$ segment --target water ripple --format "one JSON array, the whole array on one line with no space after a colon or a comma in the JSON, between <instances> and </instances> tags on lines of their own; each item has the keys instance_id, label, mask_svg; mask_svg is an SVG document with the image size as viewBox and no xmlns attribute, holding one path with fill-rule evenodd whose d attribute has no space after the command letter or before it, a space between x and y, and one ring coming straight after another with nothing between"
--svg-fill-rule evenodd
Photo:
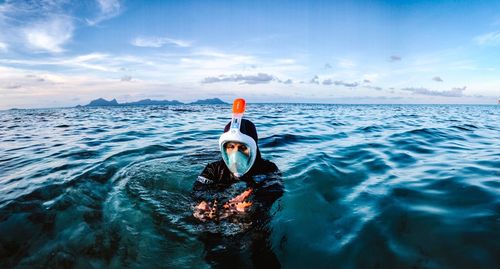
<instances>
[{"instance_id":1,"label":"water ripple","mask_svg":"<svg viewBox=\"0 0 500 269\"><path fill-rule=\"evenodd\" d=\"M498 241L500 214L500 110L497 106L342 105L248 104L248 116L258 127L262 155L274 161L283 172L286 192L273 208L271 243L283 268L498 268L500 248ZM140 106L136 107L55 109L0 111L0 268L113 268L136 267L207 268L198 238L203 231L221 231L228 236L242 232L237 224L200 224L191 217L192 200L189 194L193 181L206 164L219 158L217 140L229 118L230 106Z\"/></svg>"}]
</instances>

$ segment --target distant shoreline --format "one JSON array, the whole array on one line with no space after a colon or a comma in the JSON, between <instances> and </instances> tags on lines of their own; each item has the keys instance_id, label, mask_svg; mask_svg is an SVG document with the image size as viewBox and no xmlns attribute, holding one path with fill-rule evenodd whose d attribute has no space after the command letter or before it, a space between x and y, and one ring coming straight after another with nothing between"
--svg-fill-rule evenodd
<instances>
[{"instance_id":1,"label":"distant shoreline","mask_svg":"<svg viewBox=\"0 0 500 269\"><path fill-rule=\"evenodd\" d=\"M402 103L386 104L354 103L308 103L286 102L249 102L246 104L255 105L329 105L352 106L500 106L496 104L441 104L437 103L429 104L406 104ZM100 108L114 107L137 106L177 106L200 105L230 105L229 103L213 104L205 103L207 104L197 104L194 102L189 103L171 104L133 104L127 103L115 105L106 105L102 106L96 105L92 106L82 105L63 107L52 107L30 108L13 108L0 110L0 111L13 111L30 110L53 109L60 109L83 108Z\"/></svg>"},{"instance_id":2,"label":"distant shoreline","mask_svg":"<svg viewBox=\"0 0 500 269\"><path fill-rule=\"evenodd\" d=\"M119 106L125 106L148 105L187 105L216 104L229 104L218 98L204 99L199 100L189 103L185 103L175 100L159 100L145 99L137 101L132 102L120 103L115 99L109 101L103 98L99 98L89 102L89 104L83 106L78 104L76 107L96 107Z\"/></svg>"}]
</instances>

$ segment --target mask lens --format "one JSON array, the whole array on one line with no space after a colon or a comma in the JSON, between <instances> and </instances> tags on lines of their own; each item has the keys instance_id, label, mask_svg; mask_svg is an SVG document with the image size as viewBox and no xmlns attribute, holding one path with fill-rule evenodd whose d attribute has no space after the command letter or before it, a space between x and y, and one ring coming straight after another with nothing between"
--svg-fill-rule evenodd
<instances>
[{"instance_id":1,"label":"mask lens","mask_svg":"<svg viewBox=\"0 0 500 269\"><path fill-rule=\"evenodd\" d=\"M231 172L237 176L241 176L245 173L250 169L251 152L249 147L245 143L241 143L228 142L224 146L223 158L227 166Z\"/></svg>"}]
</instances>

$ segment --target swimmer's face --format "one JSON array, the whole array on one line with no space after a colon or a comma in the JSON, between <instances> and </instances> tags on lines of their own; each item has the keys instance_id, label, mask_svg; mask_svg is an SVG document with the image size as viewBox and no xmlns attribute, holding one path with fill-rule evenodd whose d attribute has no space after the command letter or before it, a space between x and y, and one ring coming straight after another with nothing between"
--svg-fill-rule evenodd
<instances>
[{"instance_id":1,"label":"swimmer's face","mask_svg":"<svg viewBox=\"0 0 500 269\"><path fill-rule=\"evenodd\" d=\"M224 145L225 150L228 155L234 152L239 151L247 156L251 155L250 154L250 151L248 147L244 144L236 142L229 142Z\"/></svg>"}]
</instances>

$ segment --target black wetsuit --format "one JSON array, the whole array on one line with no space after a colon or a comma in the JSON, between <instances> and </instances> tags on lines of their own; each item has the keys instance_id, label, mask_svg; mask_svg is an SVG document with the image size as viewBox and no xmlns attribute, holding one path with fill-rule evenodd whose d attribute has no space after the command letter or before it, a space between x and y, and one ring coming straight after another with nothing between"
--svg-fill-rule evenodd
<instances>
[{"instance_id":1,"label":"black wetsuit","mask_svg":"<svg viewBox=\"0 0 500 269\"><path fill-rule=\"evenodd\" d=\"M244 182L247 184L247 188L254 188L254 195L259 197L261 201L267 200L267 202L272 204L275 200L281 196L283 192L283 185L281 179L281 173L277 167L273 162L259 158L255 162L250 171L240 178L235 177L227 167L222 159L216 162L208 164L196 180L193 187L194 195L198 201L217 198L216 192L224 189L235 183Z\"/></svg>"},{"instance_id":2,"label":"black wetsuit","mask_svg":"<svg viewBox=\"0 0 500 269\"><path fill-rule=\"evenodd\" d=\"M276 165L272 162L261 158L260 152L257 148L257 157L251 169L245 175L240 178L235 177L227 167L222 159L207 165L195 182L193 188L193 194L195 202L218 200L220 205L248 188L253 188L251 199L253 203L250 211L246 214L246 226L238 233L229 235L219 232L205 232L200 235L200 239L205 245L205 260L215 268L280 268L280 264L269 243L269 232L270 209L272 205L284 192L281 173ZM243 120L240 130L253 138L257 143L257 134L252 122ZM226 125L225 132L230 128Z\"/></svg>"}]
</instances>

